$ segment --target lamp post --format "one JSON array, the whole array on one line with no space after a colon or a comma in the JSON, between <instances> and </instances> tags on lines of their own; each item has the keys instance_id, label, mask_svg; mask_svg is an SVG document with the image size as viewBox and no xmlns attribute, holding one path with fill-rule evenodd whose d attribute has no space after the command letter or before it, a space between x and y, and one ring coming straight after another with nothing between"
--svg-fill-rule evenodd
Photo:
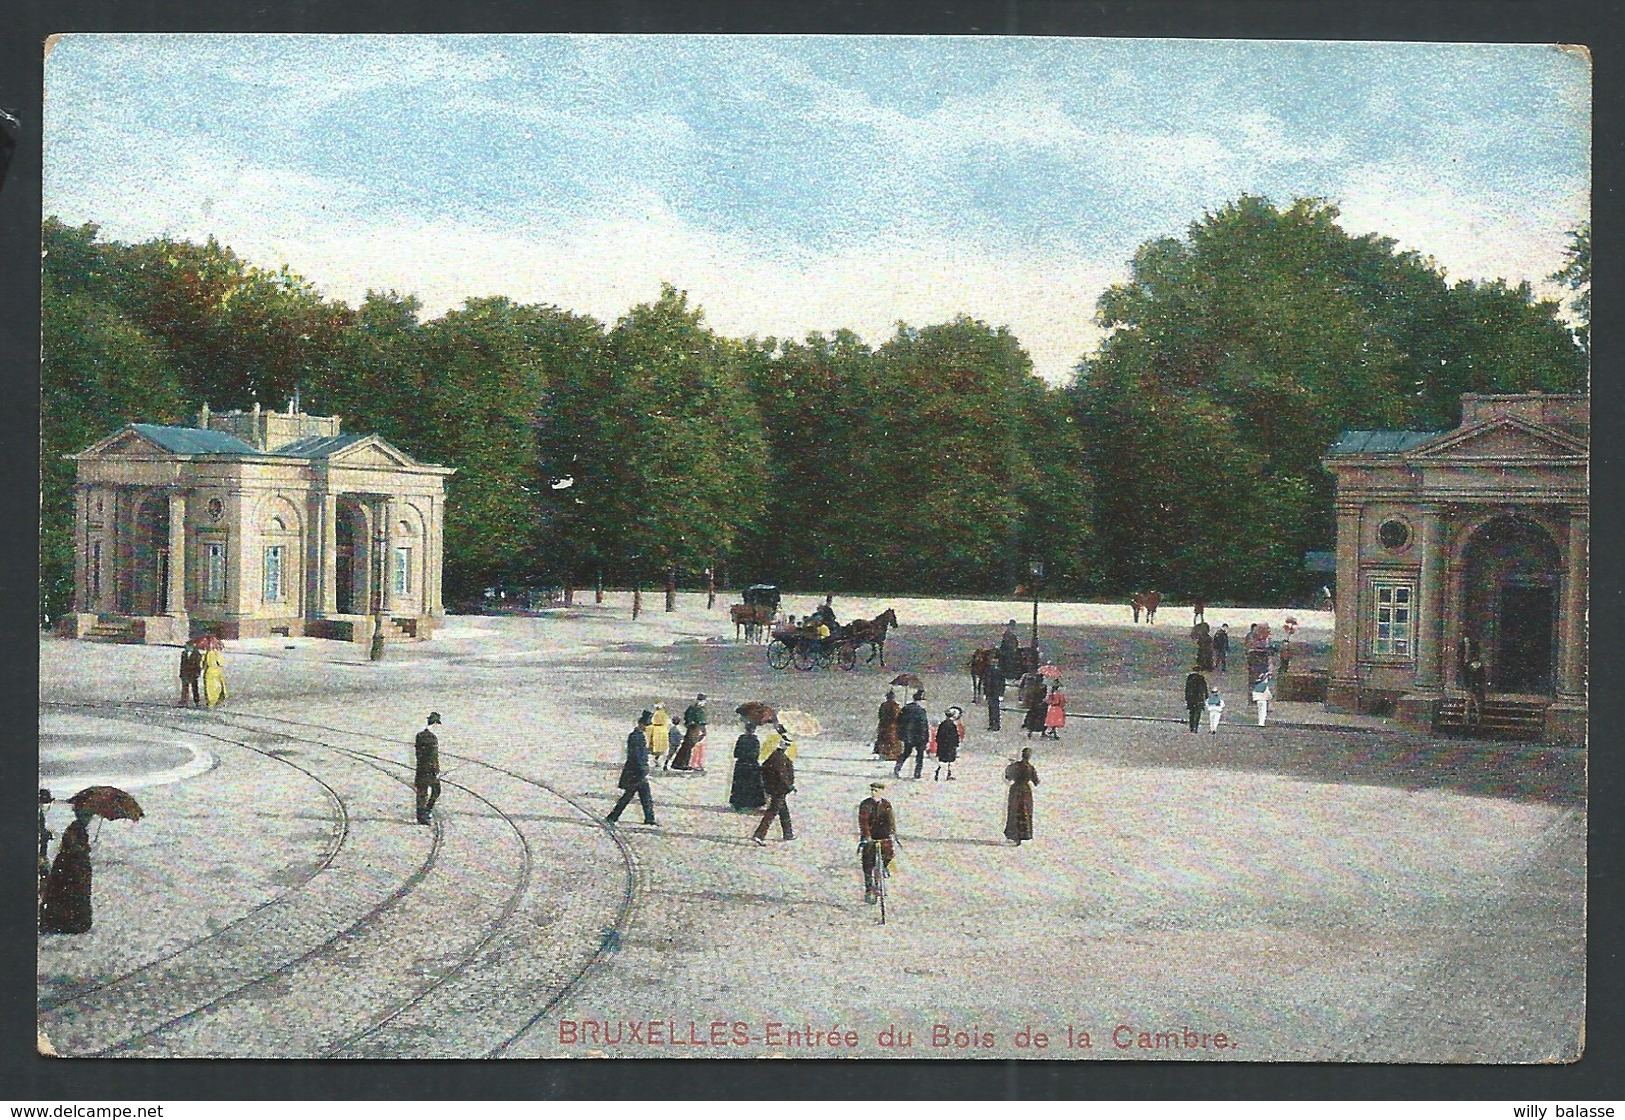
<instances>
[{"instance_id":1,"label":"lamp post","mask_svg":"<svg viewBox=\"0 0 1625 1120\"><path fill-rule=\"evenodd\" d=\"M1030 560L1028 566L1033 599L1033 608L1031 632L1031 646L1036 652L1038 641L1038 609L1039 581L1043 578L1044 567L1042 561Z\"/></svg>"}]
</instances>

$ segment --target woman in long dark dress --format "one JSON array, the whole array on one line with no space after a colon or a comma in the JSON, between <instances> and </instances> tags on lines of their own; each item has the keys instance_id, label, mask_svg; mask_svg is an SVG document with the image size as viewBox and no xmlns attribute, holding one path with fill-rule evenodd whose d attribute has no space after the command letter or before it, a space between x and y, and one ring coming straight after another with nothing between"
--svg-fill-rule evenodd
<instances>
[{"instance_id":1,"label":"woman in long dark dress","mask_svg":"<svg viewBox=\"0 0 1625 1120\"><path fill-rule=\"evenodd\" d=\"M1011 784L1008 795L1005 836L1016 845L1033 838L1033 786L1039 783L1039 776L1030 761L1032 753L1031 748L1023 748L1021 760L1012 762L1007 766L1004 776Z\"/></svg>"},{"instance_id":2,"label":"woman in long dark dress","mask_svg":"<svg viewBox=\"0 0 1625 1120\"><path fill-rule=\"evenodd\" d=\"M878 711L876 736L873 752L888 761L893 761L902 754L898 730L898 722L902 707L897 703L894 690L889 690Z\"/></svg>"},{"instance_id":3,"label":"woman in long dark dress","mask_svg":"<svg viewBox=\"0 0 1625 1120\"><path fill-rule=\"evenodd\" d=\"M90 810L75 807L75 821L64 830L56 857L46 882L41 930L46 933L78 934L88 932L92 925L92 907L91 902L92 872L87 824L94 814Z\"/></svg>"},{"instance_id":4,"label":"woman in long dark dress","mask_svg":"<svg viewBox=\"0 0 1625 1120\"><path fill-rule=\"evenodd\" d=\"M1022 726L1030 738L1033 733L1043 734L1046 730L1047 696L1042 677L1035 673L1024 678L1021 695L1026 711Z\"/></svg>"},{"instance_id":5,"label":"woman in long dark dress","mask_svg":"<svg viewBox=\"0 0 1625 1120\"><path fill-rule=\"evenodd\" d=\"M747 723L745 732L738 737L734 753L735 760L729 799L732 806L737 812L763 808L767 802L760 764L761 742L755 734L755 724Z\"/></svg>"}]
</instances>

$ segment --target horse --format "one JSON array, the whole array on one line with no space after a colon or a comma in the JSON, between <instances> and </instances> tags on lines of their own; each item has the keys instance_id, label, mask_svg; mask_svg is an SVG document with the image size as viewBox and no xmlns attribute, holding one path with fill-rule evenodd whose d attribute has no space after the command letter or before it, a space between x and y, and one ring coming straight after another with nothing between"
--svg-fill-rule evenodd
<instances>
[{"instance_id":1,"label":"horse","mask_svg":"<svg viewBox=\"0 0 1625 1120\"><path fill-rule=\"evenodd\" d=\"M975 650L968 664L968 668L973 684L973 704L981 702L984 696L985 682L988 671L997 664L999 651L995 648L984 648Z\"/></svg>"},{"instance_id":2,"label":"horse","mask_svg":"<svg viewBox=\"0 0 1625 1120\"><path fill-rule=\"evenodd\" d=\"M1160 603L1160 593L1153 591L1133 595L1130 605L1134 613L1134 622L1140 622L1140 612L1144 612L1146 624L1153 624L1157 608Z\"/></svg>"},{"instance_id":3,"label":"horse","mask_svg":"<svg viewBox=\"0 0 1625 1120\"><path fill-rule=\"evenodd\" d=\"M730 607L730 616L736 627L736 641L743 633L743 639L748 642L754 642L762 640L767 627L772 622L773 612L765 607L735 604Z\"/></svg>"},{"instance_id":4,"label":"horse","mask_svg":"<svg viewBox=\"0 0 1625 1120\"><path fill-rule=\"evenodd\" d=\"M888 630L899 625L894 609L889 608L874 620L854 620L845 627L845 637L855 644L869 644L871 651L866 663L875 661L878 656L880 666L884 668L884 646Z\"/></svg>"}]
</instances>

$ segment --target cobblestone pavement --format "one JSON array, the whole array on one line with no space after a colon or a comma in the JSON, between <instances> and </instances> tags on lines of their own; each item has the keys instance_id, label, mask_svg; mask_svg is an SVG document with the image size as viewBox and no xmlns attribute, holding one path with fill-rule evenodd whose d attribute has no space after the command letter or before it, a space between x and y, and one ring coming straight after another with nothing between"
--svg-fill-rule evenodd
<instances>
[{"instance_id":1,"label":"cobblestone pavement","mask_svg":"<svg viewBox=\"0 0 1625 1120\"><path fill-rule=\"evenodd\" d=\"M1285 725L1190 735L1177 721L1183 629L1082 623L1045 632L1077 712L1058 744L1038 742L1037 841L1017 848L1003 842L1003 762L1029 741L1011 726L995 737L975 709L955 782L897 780L868 750L874 710L895 670L919 672L932 710L971 699L962 660L997 629L903 612L881 670L776 672L715 613L687 602L677 615L647 614L634 625L612 606L538 619L457 619L436 641L392 650L377 666L347 646L310 640L232 643L230 703L214 713L172 707L172 650L46 640L41 721L48 755L132 767L131 759L170 776L139 791L147 818L101 825L94 850L96 924L89 935L40 939L40 1024L59 1053L122 1056L478 1057L826 1055L1529 1061L1574 1058L1583 1014L1584 752L1428 741L1365 719L1331 720L1314 705L1278 705ZM814 712L825 731L800 745L793 842L749 843L755 820L727 808L734 706L749 698ZM655 778L658 827L604 826L626 733L638 709L660 699L677 712L701 690L712 698L708 772ZM876 776L887 780L904 837L885 926L862 900L852 812ZM433 829L413 823L409 741L430 707L446 713L445 790ZM180 749L218 761L202 774L177 765Z\"/></svg>"}]
</instances>

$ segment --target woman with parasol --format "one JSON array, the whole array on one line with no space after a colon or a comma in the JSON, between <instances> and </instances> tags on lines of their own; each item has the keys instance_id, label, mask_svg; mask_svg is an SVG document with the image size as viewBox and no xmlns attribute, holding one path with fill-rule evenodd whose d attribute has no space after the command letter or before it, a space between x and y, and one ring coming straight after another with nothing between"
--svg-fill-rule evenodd
<instances>
[{"instance_id":1,"label":"woman with parasol","mask_svg":"<svg viewBox=\"0 0 1625 1120\"><path fill-rule=\"evenodd\" d=\"M110 786L88 787L69 799L76 819L65 830L45 885L40 927L43 933L78 934L89 932L92 926L92 872L88 824L93 817L99 815L107 819L139 820L143 811L129 794Z\"/></svg>"},{"instance_id":2,"label":"woman with parasol","mask_svg":"<svg viewBox=\"0 0 1625 1120\"><path fill-rule=\"evenodd\" d=\"M901 746L898 732L898 720L902 706L897 702L895 689L888 689L885 700L881 704L878 711L876 737L873 749L874 753L886 760L893 761L901 754Z\"/></svg>"},{"instance_id":3,"label":"woman with parasol","mask_svg":"<svg viewBox=\"0 0 1625 1120\"><path fill-rule=\"evenodd\" d=\"M729 795L730 804L735 811L743 812L763 808L767 802L760 766L761 743L755 732L759 722L777 718L777 714L770 706L757 702L739 705L736 711L745 720L745 730L737 739L734 751L735 761Z\"/></svg>"}]
</instances>

